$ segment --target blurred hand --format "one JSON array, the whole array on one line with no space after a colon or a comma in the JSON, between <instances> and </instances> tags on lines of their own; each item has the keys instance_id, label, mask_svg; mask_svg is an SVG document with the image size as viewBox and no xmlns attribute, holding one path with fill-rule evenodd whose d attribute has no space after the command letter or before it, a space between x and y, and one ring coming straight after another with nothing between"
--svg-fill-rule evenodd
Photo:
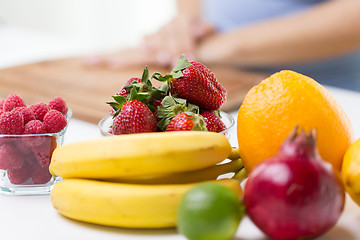
<instances>
[{"instance_id":1,"label":"blurred hand","mask_svg":"<svg viewBox=\"0 0 360 240\"><path fill-rule=\"evenodd\" d=\"M144 37L142 44L138 47L124 50L114 54L109 55L95 56L84 59L84 64L90 66L106 66L110 68L122 68L139 65L157 65L165 67L174 66L181 54L185 54L186 58L193 61L196 57L195 55L196 47L199 41L206 36L214 32L214 30L212 26L198 19L194 19L186 15L179 15L155 33Z\"/></svg>"}]
</instances>

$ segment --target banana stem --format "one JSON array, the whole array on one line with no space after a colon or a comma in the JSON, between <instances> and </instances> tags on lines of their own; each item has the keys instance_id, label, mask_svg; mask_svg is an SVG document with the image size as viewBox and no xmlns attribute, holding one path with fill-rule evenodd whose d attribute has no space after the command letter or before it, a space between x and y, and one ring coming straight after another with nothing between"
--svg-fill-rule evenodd
<instances>
[{"instance_id":1,"label":"banana stem","mask_svg":"<svg viewBox=\"0 0 360 240\"><path fill-rule=\"evenodd\" d=\"M229 156L228 155L228 159L233 160L239 159L240 158L239 149L235 147L233 147L231 152Z\"/></svg>"},{"instance_id":2,"label":"banana stem","mask_svg":"<svg viewBox=\"0 0 360 240\"><path fill-rule=\"evenodd\" d=\"M239 182L243 182L248 176L248 174L245 168L240 169L237 173L236 171L235 175L231 178L241 181Z\"/></svg>"}]
</instances>

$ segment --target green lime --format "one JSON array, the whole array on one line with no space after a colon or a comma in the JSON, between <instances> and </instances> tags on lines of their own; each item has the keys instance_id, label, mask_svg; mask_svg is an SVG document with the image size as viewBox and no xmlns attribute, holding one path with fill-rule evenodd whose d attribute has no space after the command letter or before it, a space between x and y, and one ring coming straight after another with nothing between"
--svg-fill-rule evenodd
<instances>
[{"instance_id":1,"label":"green lime","mask_svg":"<svg viewBox=\"0 0 360 240\"><path fill-rule=\"evenodd\" d=\"M216 183L211 183L202 183L192 188L185 194L181 200L179 207L177 219L177 225L178 231L190 240L224 240L231 239L235 234L239 224L244 214L244 208L237 194L229 188Z\"/></svg>"}]
</instances>

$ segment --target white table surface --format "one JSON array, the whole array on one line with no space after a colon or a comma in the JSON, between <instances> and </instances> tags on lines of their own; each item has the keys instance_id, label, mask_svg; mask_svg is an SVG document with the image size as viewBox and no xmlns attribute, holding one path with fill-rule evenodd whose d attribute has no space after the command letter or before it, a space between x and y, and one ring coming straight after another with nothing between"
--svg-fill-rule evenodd
<instances>
[{"instance_id":1,"label":"white table surface","mask_svg":"<svg viewBox=\"0 0 360 240\"><path fill-rule=\"evenodd\" d=\"M155 230L135 230L100 226L74 221L61 216L52 206L49 195L31 196L10 196L0 195L0 239L18 240L23 239L35 239L39 240L46 239L58 240L71 239L82 239L93 240L104 239L108 240L115 239L129 240L134 239L172 239L180 240L185 238L177 233L175 229ZM0 52L5 54L0 54L0 68L27 62L59 57L81 52L83 50L68 42L68 47L63 47L62 51L54 50L54 46L61 42L58 38L46 37L27 31L22 31L16 28L0 28ZM360 208L347 196L344 212L335 227L317 239L324 240L337 240L341 239L350 240L360 239ZM326 87L340 103L351 120L357 137L360 137L360 111L357 110L360 103L360 93L330 87ZM88 139L101 137L96 125L76 119L71 119L65 138L65 144L72 142ZM242 221L234 238L236 240L260 240L266 238L246 216ZM11 49L16 50L20 44L32 44L31 49L24 48L22 54L13 55ZM231 143L234 147L237 143L235 131ZM237 111L231 113L236 119Z\"/></svg>"}]
</instances>

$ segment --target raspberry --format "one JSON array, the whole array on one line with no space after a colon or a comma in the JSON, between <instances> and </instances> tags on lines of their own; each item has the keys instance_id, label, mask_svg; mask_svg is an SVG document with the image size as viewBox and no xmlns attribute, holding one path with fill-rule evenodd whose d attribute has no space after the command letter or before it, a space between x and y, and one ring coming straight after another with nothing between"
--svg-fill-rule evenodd
<instances>
[{"instance_id":1,"label":"raspberry","mask_svg":"<svg viewBox=\"0 0 360 240\"><path fill-rule=\"evenodd\" d=\"M44 116L43 123L47 133L55 133L59 132L67 125L67 121L65 117L64 117L62 113L56 110L51 110Z\"/></svg>"},{"instance_id":2,"label":"raspberry","mask_svg":"<svg viewBox=\"0 0 360 240\"><path fill-rule=\"evenodd\" d=\"M30 111L31 109L35 115L35 119L38 120L43 121L43 119L45 115L49 110L49 108L47 104L43 103L39 102L41 103L36 103L30 106L29 107Z\"/></svg>"},{"instance_id":3,"label":"raspberry","mask_svg":"<svg viewBox=\"0 0 360 240\"><path fill-rule=\"evenodd\" d=\"M9 181L13 184L22 184L24 183L31 177L32 169L30 165L26 163L21 168L17 169L11 169L7 170L7 173Z\"/></svg>"},{"instance_id":4,"label":"raspberry","mask_svg":"<svg viewBox=\"0 0 360 240\"><path fill-rule=\"evenodd\" d=\"M41 145L35 146L32 149L34 156L37 161L41 166L45 166L50 164L52 154L56 147L56 139L53 137L48 136L44 136L44 141Z\"/></svg>"},{"instance_id":5,"label":"raspberry","mask_svg":"<svg viewBox=\"0 0 360 240\"><path fill-rule=\"evenodd\" d=\"M22 133L24 129L24 120L22 114L16 111L11 111L9 112L4 112L0 117L0 133L3 134L22 134Z\"/></svg>"},{"instance_id":6,"label":"raspberry","mask_svg":"<svg viewBox=\"0 0 360 240\"><path fill-rule=\"evenodd\" d=\"M32 120L35 120L35 115L32 110L27 107L17 107L12 110L12 111L16 111L20 112L23 116L24 120L24 124L25 124Z\"/></svg>"},{"instance_id":7,"label":"raspberry","mask_svg":"<svg viewBox=\"0 0 360 240\"><path fill-rule=\"evenodd\" d=\"M43 122L42 122L39 120L32 120L25 124L24 131L23 133L26 134L41 134L46 133Z\"/></svg>"},{"instance_id":8,"label":"raspberry","mask_svg":"<svg viewBox=\"0 0 360 240\"><path fill-rule=\"evenodd\" d=\"M49 167L48 165L44 166L35 165L33 171L32 176L32 180L34 184L44 184L50 181L52 176L49 171Z\"/></svg>"},{"instance_id":9,"label":"raspberry","mask_svg":"<svg viewBox=\"0 0 360 240\"><path fill-rule=\"evenodd\" d=\"M39 120L32 120L25 125L23 134L41 134L46 133L45 128L43 124L44 123ZM41 145L45 140L45 136L39 136L33 135L31 136L24 136L22 139L23 144L24 144L27 146L34 146Z\"/></svg>"},{"instance_id":10,"label":"raspberry","mask_svg":"<svg viewBox=\"0 0 360 240\"><path fill-rule=\"evenodd\" d=\"M19 95L15 94L11 94L5 99L3 107L4 112L5 111L10 111L17 107L26 107L26 105L24 101Z\"/></svg>"},{"instance_id":11,"label":"raspberry","mask_svg":"<svg viewBox=\"0 0 360 240\"><path fill-rule=\"evenodd\" d=\"M54 97L48 104L49 108L52 109L56 110L60 112L64 115L66 115L68 111L68 108L64 99L60 97L56 96L58 97Z\"/></svg>"},{"instance_id":12,"label":"raspberry","mask_svg":"<svg viewBox=\"0 0 360 240\"><path fill-rule=\"evenodd\" d=\"M9 144L2 144L0 148L0 169L6 170L13 169L17 169L22 167L24 163L24 159L22 155L17 150L13 145Z\"/></svg>"}]
</instances>

